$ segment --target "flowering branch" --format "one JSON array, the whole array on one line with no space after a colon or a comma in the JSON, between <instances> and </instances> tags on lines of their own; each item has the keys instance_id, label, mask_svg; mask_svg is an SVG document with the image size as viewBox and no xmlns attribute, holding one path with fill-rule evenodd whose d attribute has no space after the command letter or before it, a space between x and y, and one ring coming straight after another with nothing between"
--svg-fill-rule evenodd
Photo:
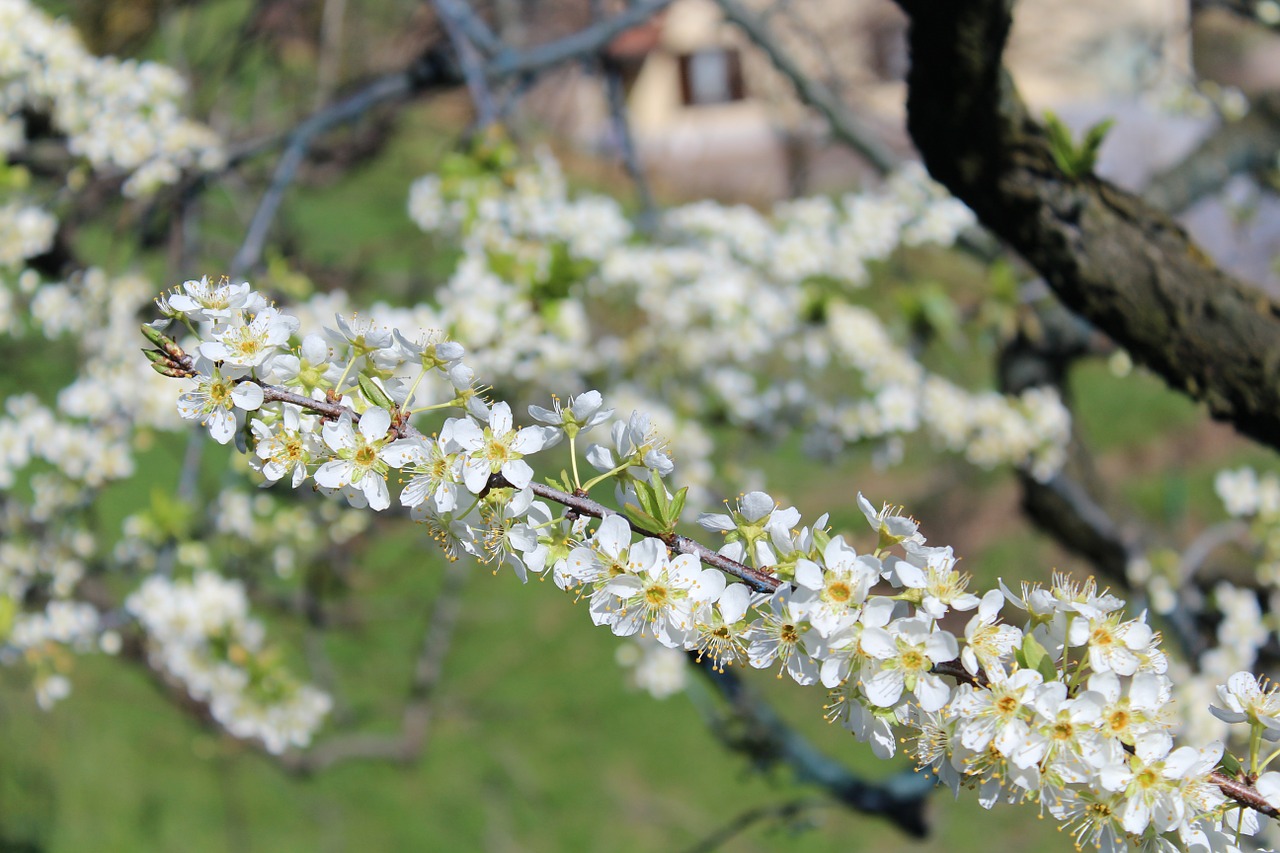
<instances>
[{"instance_id":1,"label":"flowering branch","mask_svg":"<svg viewBox=\"0 0 1280 853\"><path fill-rule=\"evenodd\" d=\"M593 445L585 456L600 475L583 483L576 460L576 439L612 416L595 391L530 413L540 426L516 428L508 404L482 401L458 344L429 337L413 342L396 332L336 318L337 329L303 338L297 356L284 349L300 326L243 284L212 286L201 280L160 301L166 315L200 327L199 359L191 359L174 340L149 327L153 365L164 375L194 377L198 387L179 398L179 413L203 421L220 443L247 425L257 466L269 480L290 475L295 488L313 474L318 489L379 511L391 505L386 482L392 467L414 474L399 496L453 556L462 551L511 568L520 576L551 571L558 587L589 601L592 620L621 636L651 635L664 645L697 654L718 669L743 660L760 669L777 663L799 684L820 682L834 691L828 712L885 758L897 750L896 726L918 729L916 757L949 784L979 786L983 801L1033 799L1090 841L1224 837L1229 804L1250 807L1232 819L1252 828L1280 802L1280 773L1267 771L1259 751L1264 728L1280 729L1280 698L1241 671L1220 688L1219 718L1252 726L1248 764L1223 754L1222 743L1175 749L1165 713L1172 697L1167 660L1144 616L1125 621L1118 597L1059 577L1052 586L971 593L950 549L926 545L916 522L889 506L877 511L860 496L859 504L878 541L872 553L860 554L820 522L803 528L795 508L782 509L761 491L744 495L728 514L703 513L698 523L727 537L719 552L677 533L686 490L671 494L663 480L675 469L662 440L639 411L611 426L611 446ZM535 485L526 456L567 440L574 466L556 482ZM429 437L409 423L416 414L448 408L464 411ZM418 402L429 373L448 380L443 403ZM948 612L975 610L961 640L939 625ZM623 509L611 509L588 495L605 480L614 480ZM1028 613L1025 629L998 622L1006 601ZM272 379L294 384L307 393L291 392ZM558 516L539 497L567 509Z\"/></svg>"}]
</instances>

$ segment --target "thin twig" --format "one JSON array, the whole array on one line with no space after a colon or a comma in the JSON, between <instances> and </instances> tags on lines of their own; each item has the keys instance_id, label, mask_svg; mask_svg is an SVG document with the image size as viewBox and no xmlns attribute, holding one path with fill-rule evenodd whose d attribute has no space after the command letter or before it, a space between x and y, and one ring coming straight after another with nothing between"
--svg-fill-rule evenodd
<instances>
[{"instance_id":1,"label":"thin twig","mask_svg":"<svg viewBox=\"0 0 1280 853\"><path fill-rule=\"evenodd\" d=\"M1211 553L1221 546L1234 541L1246 547L1252 544L1249 527L1245 522L1238 520L1230 520L1213 525L1203 531L1182 551L1178 567L1178 577L1180 585L1186 585L1190 583L1201 566Z\"/></svg>"},{"instance_id":2,"label":"thin twig","mask_svg":"<svg viewBox=\"0 0 1280 853\"><path fill-rule=\"evenodd\" d=\"M621 74L615 62L606 57L601 60L601 64L613 133L627 173L635 187L640 205L638 224L643 233L652 234L657 224L657 213L651 191L635 145L627 109Z\"/></svg>"},{"instance_id":3,"label":"thin twig","mask_svg":"<svg viewBox=\"0 0 1280 853\"><path fill-rule=\"evenodd\" d=\"M482 129L493 123L497 116L497 110L485 76L483 58L460 21L459 3L448 0L432 0L433 5L458 58L476 113L476 129Z\"/></svg>"},{"instance_id":4,"label":"thin twig","mask_svg":"<svg viewBox=\"0 0 1280 853\"><path fill-rule=\"evenodd\" d=\"M711 853L758 823L765 821L775 821L779 822L795 820L808 811L831 807L832 803L825 801L809 799L799 799L779 804L766 804L747 808L728 821L724 825L690 847L686 849L686 853Z\"/></svg>"},{"instance_id":5,"label":"thin twig","mask_svg":"<svg viewBox=\"0 0 1280 853\"><path fill-rule=\"evenodd\" d=\"M450 561L447 567L430 616L419 656L416 661L399 734L395 736L358 734L336 737L320 743L305 753L293 753L281 761L288 770L304 775L311 775L348 760L386 760L409 765L420 757L426 744L434 711L433 701L453 639L461 606L461 594L466 582L474 572L471 566L459 561Z\"/></svg>"},{"instance_id":6,"label":"thin twig","mask_svg":"<svg viewBox=\"0 0 1280 853\"><path fill-rule=\"evenodd\" d=\"M716 0L726 19L736 25L759 48L766 54L776 69L793 84L801 100L819 112L828 122L834 137L860 154L882 175L893 171L899 164L901 159L879 139L862 121L857 118L824 86L809 75L782 49L767 26L761 23L757 17L737 0Z\"/></svg>"},{"instance_id":7,"label":"thin twig","mask_svg":"<svg viewBox=\"0 0 1280 853\"><path fill-rule=\"evenodd\" d=\"M488 24L479 16L467 0L431 0L443 18L446 16L457 25L466 39L487 56L493 56L504 48L503 42L495 36Z\"/></svg>"},{"instance_id":8,"label":"thin twig","mask_svg":"<svg viewBox=\"0 0 1280 853\"><path fill-rule=\"evenodd\" d=\"M261 258L267 234L288 187L293 181L315 137L331 128L357 119L377 105L407 98L414 90L416 82L412 71L400 71L379 78L367 87L335 104L314 113L288 134L285 150L278 163L271 180L246 231L245 236L230 265L229 274L234 278L239 278L257 266Z\"/></svg>"},{"instance_id":9,"label":"thin twig","mask_svg":"<svg viewBox=\"0 0 1280 853\"><path fill-rule=\"evenodd\" d=\"M624 11L572 34L548 43L520 50L507 47L498 53L486 66L486 72L490 79L500 79L515 75L535 73L571 60L594 55L624 31L644 23L670 4L673 0L639 0Z\"/></svg>"}]
</instances>

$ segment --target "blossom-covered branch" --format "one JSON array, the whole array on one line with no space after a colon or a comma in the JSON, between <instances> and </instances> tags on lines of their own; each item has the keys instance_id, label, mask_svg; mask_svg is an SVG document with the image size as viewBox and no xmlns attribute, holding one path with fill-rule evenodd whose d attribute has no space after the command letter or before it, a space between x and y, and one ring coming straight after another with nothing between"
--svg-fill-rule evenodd
<instances>
[{"instance_id":1,"label":"blossom-covered branch","mask_svg":"<svg viewBox=\"0 0 1280 853\"><path fill-rule=\"evenodd\" d=\"M983 805L1030 800L1068 825L1078 840L1115 848L1130 843L1227 847L1237 832L1253 833L1280 801L1280 773L1269 770L1261 741L1280 728L1280 696L1242 671L1219 687L1218 717L1252 732L1247 758L1225 755L1222 742L1175 748L1169 663L1145 617L1125 619L1120 598L1060 576L1052 585L972 593L951 549L928 545L916 522L889 506L879 509L858 498L877 543L864 554L826 528L825 516L810 526L762 492L747 493L726 513L702 513L699 525L727 539L717 552L677 534L686 495L665 485L675 469L666 444L643 412L611 423L609 443L589 446L584 456L596 475L584 479L578 465L578 440L613 416L595 391L530 411L536 425L517 428L508 403L484 401L458 343L337 318L322 334L301 335L299 323L243 284L190 282L160 303L165 315L196 333L194 358L175 339L149 327L158 372L193 376L198 386L180 397L179 412L206 425L220 443L242 435L264 477L300 485L313 476L318 490L379 511L391 505L387 485L394 468L410 476L399 496L453 558L464 552L527 577L548 572L560 588L588 605L591 620L620 636L651 636L664 646L691 651L718 668L740 663L780 669L801 685L821 683L833 693L827 712L885 758L896 753L899 729L914 731L915 757L954 789L976 787ZM572 468L536 487L529 457L566 441ZM961 638L941 626L948 613L974 611ZM459 412L428 435L412 422L451 409ZM589 494L611 484L618 506L612 511ZM1026 613L1024 627L1000 621L1006 603Z\"/></svg>"}]
</instances>

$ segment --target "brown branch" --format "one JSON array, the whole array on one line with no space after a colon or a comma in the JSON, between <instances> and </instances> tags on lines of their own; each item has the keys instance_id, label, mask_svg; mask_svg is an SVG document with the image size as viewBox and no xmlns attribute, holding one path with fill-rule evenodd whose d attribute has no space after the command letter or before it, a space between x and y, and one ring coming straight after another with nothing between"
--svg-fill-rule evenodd
<instances>
[{"instance_id":1,"label":"brown branch","mask_svg":"<svg viewBox=\"0 0 1280 853\"><path fill-rule=\"evenodd\" d=\"M908 128L932 175L973 208L981 221L1034 265L1066 305L1096 325L1173 386L1206 403L1213 417L1233 423L1242 433L1280 448L1280 307L1264 294L1218 269L1178 225L1137 198L1091 175L1069 176L1055 163L1046 134L1030 117L999 61L1011 22L1011 0L957 0L943 4L914 0L897 0L912 19L909 39L913 61L908 80Z\"/></svg>"},{"instance_id":2,"label":"brown branch","mask_svg":"<svg viewBox=\"0 0 1280 853\"><path fill-rule=\"evenodd\" d=\"M441 589L436 598L415 668L402 718L400 735L394 736L353 734L321 742L306 752L289 754L281 763L288 769L302 775L310 775L350 760L384 760L407 765L416 761L424 750L435 710L433 702L436 688L443 673L443 665L451 647L461 605L461 593L466 581L473 573L470 566L457 560L447 564Z\"/></svg>"},{"instance_id":3,"label":"brown branch","mask_svg":"<svg viewBox=\"0 0 1280 853\"><path fill-rule=\"evenodd\" d=\"M789 768L798 781L818 786L843 806L853 811L882 817L913 838L925 838L928 833L924 806L935 787L935 780L930 774L915 770L906 770L875 783L862 778L821 751L802 734L786 723L769 704L749 688L733 667L722 669L691 651L688 659L727 703L731 720L715 713L712 731L727 747L745 755L761 770L780 765Z\"/></svg>"},{"instance_id":4,"label":"brown branch","mask_svg":"<svg viewBox=\"0 0 1280 853\"><path fill-rule=\"evenodd\" d=\"M798 820L809 811L832 806L831 802L801 799L777 804L766 804L745 809L710 834L686 849L685 853L712 853L756 824L767 821L781 822Z\"/></svg>"}]
</instances>

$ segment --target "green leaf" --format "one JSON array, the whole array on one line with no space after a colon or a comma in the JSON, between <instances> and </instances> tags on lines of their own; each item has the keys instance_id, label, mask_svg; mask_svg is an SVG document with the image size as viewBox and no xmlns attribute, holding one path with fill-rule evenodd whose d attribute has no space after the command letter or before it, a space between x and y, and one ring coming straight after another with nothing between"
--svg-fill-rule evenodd
<instances>
[{"instance_id":1,"label":"green leaf","mask_svg":"<svg viewBox=\"0 0 1280 853\"><path fill-rule=\"evenodd\" d=\"M668 519L669 500L666 488L658 472L650 470L650 482L657 511L654 515L659 518L664 520Z\"/></svg>"},{"instance_id":2,"label":"green leaf","mask_svg":"<svg viewBox=\"0 0 1280 853\"><path fill-rule=\"evenodd\" d=\"M1050 146L1050 152L1059 168L1070 177L1077 178L1093 171L1101 146L1115 119L1107 118L1093 125L1086 131L1078 145L1073 141L1070 131L1057 115L1047 109L1044 114L1045 130Z\"/></svg>"},{"instance_id":3,"label":"green leaf","mask_svg":"<svg viewBox=\"0 0 1280 853\"><path fill-rule=\"evenodd\" d=\"M647 484L640 481L635 481L634 485L637 499L641 509L652 517L658 517L661 515L651 487Z\"/></svg>"},{"instance_id":4,"label":"green leaf","mask_svg":"<svg viewBox=\"0 0 1280 853\"><path fill-rule=\"evenodd\" d=\"M627 518L637 527L642 528L651 533L658 533L665 532L661 523L655 518L634 505L629 503L623 506L623 511Z\"/></svg>"},{"instance_id":5,"label":"green leaf","mask_svg":"<svg viewBox=\"0 0 1280 853\"><path fill-rule=\"evenodd\" d=\"M11 632L16 617L18 606L16 601L12 598L8 596L0 596L0 640L7 640Z\"/></svg>"},{"instance_id":6,"label":"green leaf","mask_svg":"<svg viewBox=\"0 0 1280 853\"><path fill-rule=\"evenodd\" d=\"M1219 765L1224 773L1232 777L1239 777L1243 769L1239 759L1229 752L1224 752Z\"/></svg>"},{"instance_id":7,"label":"green leaf","mask_svg":"<svg viewBox=\"0 0 1280 853\"><path fill-rule=\"evenodd\" d=\"M687 485L677 491L671 503L671 507L667 517L669 525L669 529L673 529L678 522L684 507L688 490Z\"/></svg>"},{"instance_id":8,"label":"green leaf","mask_svg":"<svg viewBox=\"0 0 1280 853\"><path fill-rule=\"evenodd\" d=\"M383 408L390 409L394 408L394 403L380 387L371 379L362 373L358 378L358 383L363 395L372 405Z\"/></svg>"},{"instance_id":9,"label":"green leaf","mask_svg":"<svg viewBox=\"0 0 1280 853\"><path fill-rule=\"evenodd\" d=\"M1107 118L1091 126L1086 132L1081 145L1081 150L1089 155L1091 163L1096 160L1096 155L1107 134L1115 123L1114 118Z\"/></svg>"},{"instance_id":10,"label":"green leaf","mask_svg":"<svg viewBox=\"0 0 1280 853\"><path fill-rule=\"evenodd\" d=\"M1030 634L1025 634L1020 650L1015 655L1022 667L1039 671L1046 682L1057 679L1057 670L1053 659L1045 648Z\"/></svg>"}]
</instances>

